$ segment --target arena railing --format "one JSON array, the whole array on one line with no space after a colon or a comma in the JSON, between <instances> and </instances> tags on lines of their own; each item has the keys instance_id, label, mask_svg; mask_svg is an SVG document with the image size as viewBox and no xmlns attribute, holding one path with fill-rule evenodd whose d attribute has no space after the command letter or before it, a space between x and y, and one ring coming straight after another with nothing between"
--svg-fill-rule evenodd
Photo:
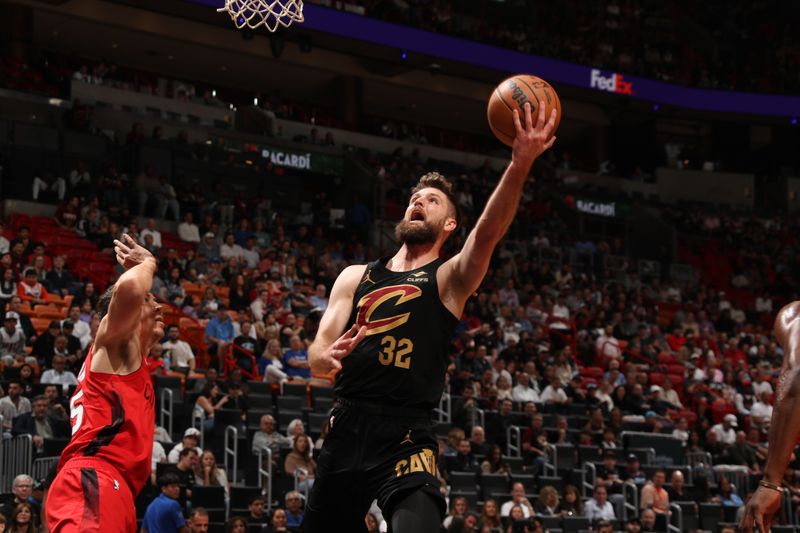
<instances>
[{"instance_id":1,"label":"arena railing","mask_svg":"<svg viewBox=\"0 0 800 533\"><path fill-rule=\"evenodd\" d=\"M238 467L238 449L239 441L238 436L239 432L236 427L230 425L226 427L224 437L224 448L223 452L226 467L231 471L230 481L231 485L236 485L237 481Z\"/></svg>"},{"instance_id":2,"label":"arena railing","mask_svg":"<svg viewBox=\"0 0 800 533\"><path fill-rule=\"evenodd\" d=\"M637 486L633 481L629 480L623 483L623 494L624 498L623 511L623 521L627 521L632 518L638 517L639 507L639 491Z\"/></svg>"},{"instance_id":3,"label":"arena railing","mask_svg":"<svg viewBox=\"0 0 800 533\"><path fill-rule=\"evenodd\" d=\"M259 465L258 470L260 485L262 488L262 492L266 497L268 511L272 511L272 489L273 475L272 452L270 448L266 446L264 446L258 450L258 459ZM268 467L264 468L265 463ZM266 456L266 464L265 462L265 455Z\"/></svg>"},{"instance_id":4,"label":"arena railing","mask_svg":"<svg viewBox=\"0 0 800 533\"><path fill-rule=\"evenodd\" d=\"M166 388L161 390L159 416L159 423L161 427L166 428L171 439L173 437L174 404L174 395L172 389Z\"/></svg>"},{"instance_id":5,"label":"arena railing","mask_svg":"<svg viewBox=\"0 0 800 533\"><path fill-rule=\"evenodd\" d=\"M667 533L683 533L683 510L681 506L675 503L671 503L669 506L670 512L668 518L667 529Z\"/></svg>"},{"instance_id":6,"label":"arena railing","mask_svg":"<svg viewBox=\"0 0 800 533\"><path fill-rule=\"evenodd\" d=\"M53 457L46 457L36 458L33 462L30 476L36 481L46 479L51 469L57 465L60 458L58 455Z\"/></svg>"},{"instance_id":7,"label":"arena railing","mask_svg":"<svg viewBox=\"0 0 800 533\"><path fill-rule=\"evenodd\" d=\"M587 461L583 462L583 468L581 474L582 477L581 482L581 486L582 496L585 498L592 497L595 487L597 474L596 473L596 467L594 463Z\"/></svg>"},{"instance_id":8,"label":"arena railing","mask_svg":"<svg viewBox=\"0 0 800 533\"><path fill-rule=\"evenodd\" d=\"M192 419L191 426L199 431L199 441L198 445L201 449L205 449L204 443L204 439L205 433L204 428L204 424L206 416L204 411L198 414L193 411L192 415ZM172 435L169 436L172 438Z\"/></svg>"},{"instance_id":9,"label":"arena railing","mask_svg":"<svg viewBox=\"0 0 800 533\"><path fill-rule=\"evenodd\" d=\"M512 425L507 428L506 442L507 444L507 455L510 457L516 457L518 458L522 456L521 450L522 443L520 426Z\"/></svg>"},{"instance_id":10,"label":"arena railing","mask_svg":"<svg viewBox=\"0 0 800 533\"><path fill-rule=\"evenodd\" d=\"M17 436L10 439L6 439L2 451L2 460L0 464L3 468L0 472L0 492L10 492L12 487L13 481L16 476L22 474L26 474L30 475L32 468L33 444L31 435L26 434Z\"/></svg>"},{"instance_id":11,"label":"arena railing","mask_svg":"<svg viewBox=\"0 0 800 533\"><path fill-rule=\"evenodd\" d=\"M441 398L440 403L438 408L434 409L434 411L438 416L438 422L441 423L448 423L448 424L452 422L452 399L450 393L443 393Z\"/></svg>"}]
</instances>

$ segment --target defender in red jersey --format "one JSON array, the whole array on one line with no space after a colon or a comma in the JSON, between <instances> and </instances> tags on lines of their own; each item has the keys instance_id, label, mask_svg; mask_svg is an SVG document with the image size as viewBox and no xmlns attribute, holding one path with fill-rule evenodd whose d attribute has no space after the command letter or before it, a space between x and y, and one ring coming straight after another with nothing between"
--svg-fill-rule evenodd
<instances>
[{"instance_id":1,"label":"defender in red jersey","mask_svg":"<svg viewBox=\"0 0 800 533\"><path fill-rule=\"evenodd\" d=\"M97 303L102 318L95 339L78 377L79 384L70 401L71 440L61 456L56 477L49 490L45 514L51 533L84 532L134 532L136 528L134 497L143 487L150 475L152 444L154 429L154 391L145 356L152 345L164 335L164 325L159 306L150 291L157 266L155 258L128 235L123 235L122 241L115 241L116 260L127 270Z\"/></svg>"}]
</instances>

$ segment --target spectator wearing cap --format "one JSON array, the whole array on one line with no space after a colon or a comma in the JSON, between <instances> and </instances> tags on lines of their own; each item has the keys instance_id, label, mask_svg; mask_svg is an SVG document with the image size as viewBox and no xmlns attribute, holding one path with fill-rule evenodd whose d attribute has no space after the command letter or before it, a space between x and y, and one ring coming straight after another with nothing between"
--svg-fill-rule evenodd
<instances>
[{"instance_id":1,"label":"spectator wearing cap","mask_svg":"<svg viewBox=\"0 0 800 533\"><path fill-rule=\"evenodd\" d=\"M584 516L592 520L600 519L615 520L616 516L613 505L608 500L608 495L606 487L602 485L597 485L594 490L593 498L589 499L584 506Z\"/></svg>"},{"instance_id":2,"label":"spectator wearing cap","mask_svg":"<svg viewBox=\"0 0 800 533\"><path fill-rule=\"evenodd\" d=\"M732 414L726 414L723 418L722 422L714 425L711 429L717 436L719 442L725 445L732 445L736 440L736 428L738 428L738 424L736 416Z\"/></svg>"},{"instance_id":3,"label":"spectator wearing cap","mask_svg":"<svg viewBox=\"0 0 800 533\"><path fill-rule=\"evenodd\" d=\"M640 509L651 509L660 514L666 514L669 510L669 495L664 486L666 479L665 471L660 469L654 472L651 481L646 484L642 489L640 499Z\"/></svg>"},{"instance_id":4,"label":"spectator wearing cap","mask_svg":"<svg viewBox=\"0 0 800 533\"><path fill-rule=\"evenodd\" d=\"M620 475L620 471L617 465L617 454L615 450L607 449L603 453L603 458L602 463L596 466L596 478L598 483L606 486L608 493L621 493L623 480Z\"/></svg>"},{"instance_id":5,"label":"spectator wearing cap","mask_svg":"<svg viewBox=\"0 0 800 533\"><path fill-rule=\"evenodd\" d=\"M52 384L61 385L62 389L66 392L71 385L77 386L78 382L75 374L66 368L66 358L62 355L55 355L52 359L52 368L49 369L43 372L40 381L44 384Z\"/></svg>"},{"instance_id":6,"label":"spectator wearing cap","mask_svg":"<svg viewBox=\"0 0 800 533\"><path fill-rule=\"evenodd\" d=\"M647 481L646 474L642 471L639 457L635 454L631 453L628 454L626 464L622 476L623 480L628 481L632 481L638 484L643 484Z\"/></svg>"},{"instance_id":7,"label":"spectator wearing cap","mask_svg":"<svg viewBox=\"0 0 800 533\"><path fill-rule=\"evenodd\" d=\"M216 240L215 234L208 230L203 236L203 238L198 245L197 251L198 255L202 255L210 260L216 258L220 258L220 247Z\"/></svg>"},{"instance_id":8,"label":"spectator wearing cap","mask_svg":"<svg viewBox=\"0 0 800 533\"><path fill-rule=\"evenodd\" d=\"M22 279L17 288L17 295L24 301L29 301L31 305L42 304L46 304L48 295L47 291L42 283L38 281L36 270L31 267L25 269Z\"/></svg>"},{"instance_id":9,"label":"spectator wearing cap","mask_svg":"<svg viewBox=\"0 0 800 533\"><path fill-rule=\"evenodd\" d=\"M216 357L218 367L221 371L224 367L224 359L226 355L227 348L234 339L234 326L225 306L219 303L215 316L208 321L206 328L206 340L209 345L209 354Z\"/></svg>"},{"instance_id":10,"label":"spectator wearing cap","mask_svg":"<svg viewBox=\"0 0 800 533\"><path fill-rule=\"evenodd\" d=\"M178 462L181 451L186 448L193 448L197 453L198 458L202 453L202 449L198 446L200 431L193 427L185 429L181 442L177 443L171 450L168 455L168 463L176 463Z\"/></svg>"},{"instance_id":11,"label":"spectator wearing cap","mask_svg":"<svg viewBox=\"0 0 800 533\"><path fill-rule=\"evenodd\" d=\"M650 410L654 411L657 414L662 416L666 415L669 409L673 409L677 406L674 406L664 399L663 394L664 391L662 387L654 384L650 388L650 401L649 399Z\"/></svg>"},{"instance_id":12,"label":"spectator wearing cap","mask_svg":"<svg viewBox=\"0 0 800 533\"><path fill-rule=\"evenodd\" d=\"M19 316L16 312L9 311L5 313L2 326L0 329L0 362L10 365L21 364L24 357L26 340L24 334L19 330L16 327Z\"/></svg>"}]
</instances>

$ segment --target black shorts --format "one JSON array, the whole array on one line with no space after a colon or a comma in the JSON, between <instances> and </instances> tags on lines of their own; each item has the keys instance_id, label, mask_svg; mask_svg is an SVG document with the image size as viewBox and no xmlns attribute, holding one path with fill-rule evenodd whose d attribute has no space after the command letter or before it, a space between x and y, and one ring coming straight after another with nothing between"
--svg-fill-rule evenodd
<instances>
[{"instance_id":1,"label":"black shorts","mask_svg":"<svg viewBox=\"0 0 800 533\"><path fill-rule=\"evenodd\" d=\"M338 531L357 532L366 531L365 516L375 497L388 522L394 506L413 490L424 490L435 499L443 517L447 507L439 489L440 483L436 475L438 466L438 443L432 432L431 412L426 411L338 400L331 414L329 431L319 455L316 479L309 496L304 518L304 531L311 533L321 532Z\"/></svg>"}]
</instances>

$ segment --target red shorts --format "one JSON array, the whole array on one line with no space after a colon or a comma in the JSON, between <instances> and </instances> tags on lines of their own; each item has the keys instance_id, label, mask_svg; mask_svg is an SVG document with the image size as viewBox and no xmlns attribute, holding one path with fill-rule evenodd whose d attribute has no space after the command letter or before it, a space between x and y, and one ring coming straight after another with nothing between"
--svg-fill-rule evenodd
<instances>
[{"instance_id":1,"label":"red shorts","mask_svg":"<svg viewBox=\"0 0 800 533\"><path fill-rule=\"evenodd\" d=\"M48 491L45 507L45 517L52 533L135 533L137 529L136 516L133 497L127 484L117 471L106 462L95 458L77 458L69 461L59 472Z\"/></svg>"}]
</instances>

